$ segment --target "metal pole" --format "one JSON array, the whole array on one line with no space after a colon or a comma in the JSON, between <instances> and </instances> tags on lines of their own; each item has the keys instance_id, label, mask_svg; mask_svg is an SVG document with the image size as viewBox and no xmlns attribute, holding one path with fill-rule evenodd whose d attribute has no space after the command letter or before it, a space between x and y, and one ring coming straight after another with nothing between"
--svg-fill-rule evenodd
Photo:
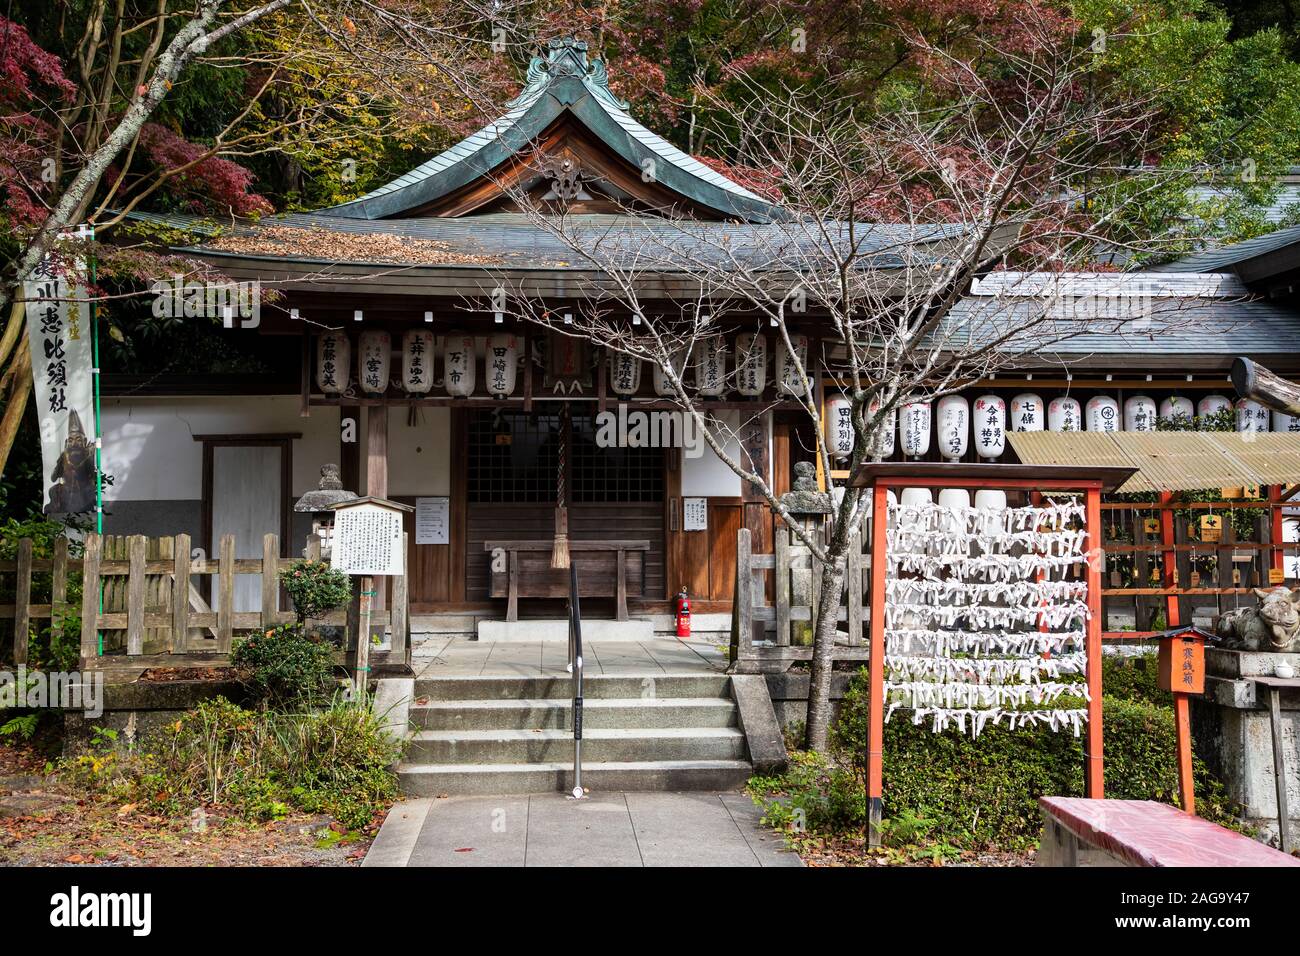
<instances>
[{"instance_id":1,"label":"metal pole","mask_svg":"<svg viewBox=\"0 0 1300 956\"><path fill-rule=\"evenodd\" d=\"M570 563L570 632L573 673L574 786L572 794L575 799L581 799L585 796L582 781L581 753L583 712L583 669L581 631L581 617L577 583L576 565Z\"/></svg>"}]
</instances>

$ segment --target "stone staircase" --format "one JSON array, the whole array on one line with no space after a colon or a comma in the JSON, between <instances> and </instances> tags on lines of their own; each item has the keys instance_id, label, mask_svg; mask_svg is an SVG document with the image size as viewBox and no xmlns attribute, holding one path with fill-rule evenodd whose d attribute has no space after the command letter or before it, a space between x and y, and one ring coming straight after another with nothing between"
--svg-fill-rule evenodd
<instances>
[{"instance_id":1,"label":"stone staircase","mask_svg":"<svg viewBox=\"0 0 1300 956\"><path fill-rule=\"evenodd\" d=\"M398 771L403 791L413 796L563 792L571 789L573 760L571 683L568 677L446 677L417 679L410 717L413 728L409 750ZM592 790L723 790L741 787L752 773L728 676L719 674L682 674L678 675L586 677L584 685L583 785Z\"/></svg>"}]
</instances>

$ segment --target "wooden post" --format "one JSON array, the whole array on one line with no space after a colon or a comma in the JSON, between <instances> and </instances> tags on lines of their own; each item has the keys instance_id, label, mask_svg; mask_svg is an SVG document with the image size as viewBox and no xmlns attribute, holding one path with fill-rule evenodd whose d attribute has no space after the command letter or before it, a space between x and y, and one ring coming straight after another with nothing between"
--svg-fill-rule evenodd
<instances>
[{"instance_id":1,"label":"wooden post","mask_svg":"<svg viewBox=\"0 0 1300 956\"><path fill-rule=\"evenodd\" d=\"M626 551L620 549L617 553L616 584L616 620L626 622L629 618L627 604L626 557Z\"/></svg>"},{"instance_id":2,"label":"wooden post","mask_svg":"<svg viewBox=\"0 0 1300 956\"><path fill-rule=\"evenodd\" d=\"M378 498L388 498L388 405L380 405L367 407L367 444L366 455L367 483L366 494ZM381 590L373 595L372 608L383 609L385 605L384 596ZM369 631L364 632L369 636Z\"/></svg>"},{"instance_id":3,"label":"wooden post","mask_svg":"<svg viewBox=\"0 0 1300 956\"><path fill-rule=\"evenodd\" d=\"M98 657L98 618L100 607L100 572L101 536L95 533L86 534L83 551L83 587L82 610L81 653L82 664Z\"/></svg>"},{"instance_id":4,"label":"wooden post","mask_svg":"<svg viewBox=\"0 0 1300 956\"><path fill-rule=\"evenodd\" d=\"M737 532L736 578L733 617L735 624L733 664L742 673L747 661L753 662L753 626L754 618L753 577L751 563L751 531L742 527Z\"/></svg>"},{"instance_id":5,"label":"wooden post","mask_svg":"<svg viewBox=\"0 0 1300 956\"><path fill-rule=\"evenodd\" d=\"M127 591L127 654L132 657L143 654L144 623L146 592L145 568L146 554L146 538L142 535L132 535L128 540L129 573Z\"/></svg>"},{"instance_id":6,"label":"wooden post","mask_svg":"<svg viewBox=\"0 0 1300 956\"><path fill-rule=\"evenodd\" d=\"M21 538L18 545L16 567L17 576L16 585L14 623L14 661L16 666L25 665L29 658L30 609L32 574L33 544L31 538Z\"/></svg>"},{"instance_id":7,"label":"wooden post","mask_svg":"<svg viewBox=\"0 0 1300 956\"><path fill-rule=\"evenodd\" d=\"M173 589L172 612L173 616L171 646L172 652L183 652L188 650L188 625L190 598L191 542L189 534L178 534L175 539L173 562Z\"/></svg>"},{"instance_id":8,"label":"wooden post","mask_svg":"<svg viewBox=\"0 0 1300 956\"><path fill-rule=\"evenodd\" d=\"M68 538L61 536L55 539L52 569L51 602L51 620L50 631L52 643L62 636L63 630L62 616L66 611L68 558Z\"/></svg>"},{"instance_id":9,"label":"wooden post","mask_svg":"<svg viewBox=\"0 0 1300 956\"><path fill-rule=\"evenodd\" d=\"M278 536L273 533L264 534L261 579L261 626L264 632L275 627L278 622L277 618L279 589L278 578L278 565L279 545Z\"/></svg>"},{"instance_id":10,"label":"wooden post","mask_svg":"<svg viewBox=\"0 0 1300 956\"><path fill-rule=\"evenodd\" d=\"M403 533L402 543L403 553L403 574L393 579L392 604L390 623L391 637L390 656L393 660L405 663L409 662L410 650L408 642L409 630L408 604L409 600L409 534Z\"/></svg>"},{"instance_id":11,"label":"wooden post","mask_svg":"<svg viewBox=\"0 0 1300 956\"><path fill-rule=\"evenodd\" d=\"M867 830L868 846L880 846L883 784L883 726L884 722L885 618L887 554L887 489L882 483L872 486L870 618L869 677L869 723L867 765Z\"/></svg>"},{"instance_id":12,"label":"wooden post","mask_svg":"<svg viewBox=\"0 0 1300 956\"><path fill-rule=\"evenodd\" d=\"M234 566L235 539L233 535L223 535L220 540L220 548L218 568L218 621L217 652L223 654L228 654L231 649L233 634L233 595L235 579Z\"/></svg>"},{"instance_id":13,"label":"wooden post","mask_svg":"<svg viewBox=\"0 0 1300 956\"><path fill-rule=\"evenodd\" d=\"M354 691L358 700L363 700L368 689L370 632L372 600L375 587L373 575L362 576L359 606L356 658L354 677Z\"/></svg>"},{"instance_id":14,"label":"wooden post","mask_svg":"<svg viewBox=\"0 0 1300 956\"><path fill-rule=\"evenodd\" d=\"M1280 845L1283 852L1289 855L1292 849L1290 832L1286 769L1282 735L1282 718L1280 708L1280 689L1275 686L1268 687L1271 738L1274 763L1275 788L1278 811Z\"/></svg>"},{"instance_id":15,"label":"wooden post","mask_svg":"<svg viewBox=\"0 0 1300 956\"><path fill-rule=\"evenodd\" d=\"M774 592L776 627L776 645L787 648L791 642L791 619L790 615L791 595L791 582L790 529L779 518L780 524L776 529L774 541L775 552L774 567Z\"/></svg>"},{"instance_id":16,"label":"wooden post","mask_svg":"<svg viewBox=\"0 0 1300 956\"><path fill-rule=\"evenodd\" d=\"M862 585L862 544L860 531L856 531L850 536L847 560L847 622L850 646L860 646L862 642L862 626L863 622L862 605L863 590Z\"/></svg>"},{"instance_id":17,"label":"wooden post","mask_svg":"<svg viewBox=\"0 0 1300 956\"><path fill-rule=\"evenodd\" d=\"M1188 694L1173 692L1175 716L1176 740L1179 781L1180 804L1185 813L1195 814L1195 797L1192 756L1190 717L1190 703Z\"/></svg>"},{"instance_id":18,"label":"wooden post","mask_svg":"<svg viewBox=\"0 0 1300 956\"><path fill-rule=\"evenodd\" d=\"M1103 739L1102 726L1102 603L1101 599L1102 579L1101 571L1102 551L1101 491L1098 483L1085 490L1085 523L1090 549L1087 562L1087 600L1089 615L1086 627L1086 675L1089 694L1085 754L1085 796L1092 799L1101 799L1104 795Z\"/></svg>"}]
</instances>

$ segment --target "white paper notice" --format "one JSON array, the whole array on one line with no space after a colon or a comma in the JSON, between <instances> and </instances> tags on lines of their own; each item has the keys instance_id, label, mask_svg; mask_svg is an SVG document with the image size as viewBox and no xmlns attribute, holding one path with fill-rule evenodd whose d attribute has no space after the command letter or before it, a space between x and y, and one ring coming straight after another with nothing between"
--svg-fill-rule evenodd
<instances>
[{"instance_id":1,"label":"white paper notice","mask_svg":"<svg viewBox=\"0 0 1300 956\"><path fill-rule=\"evenodd\" d=\"M372 505L359 505L336 511L331 564L334 569L355 575L376 575L399 576L404 573L404 556L402 546L403 519L400 512Z\"/></svg>"},{"instance_id":2,"label":"white paper notice","mask_svg":"<svg viewBox=\"0 0 1300 956\"><path fill-rule=\"evenodd\" d=\"M702 531L707 530L707 499L702 497L696 498L683 498L683 531Z\"/></svg>"},{"instance_id":3,"label":"white paper notice","mask_svg":"<svg viewBox=\"0 0 1300 956\"><path fill-rule=\"evenodd\" d=\"M449 544L449 497L418 497L416 501L416 545Z\"/></svg>"}]
</instances>

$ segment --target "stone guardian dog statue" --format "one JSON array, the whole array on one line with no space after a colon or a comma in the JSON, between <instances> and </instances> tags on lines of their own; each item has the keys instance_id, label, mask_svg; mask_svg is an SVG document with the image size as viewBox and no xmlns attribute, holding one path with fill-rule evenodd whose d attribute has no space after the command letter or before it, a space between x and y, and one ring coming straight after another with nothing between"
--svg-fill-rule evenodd
<instances>
[{"instance_id":1,"label":"stone guardian dog statue","mask_svg":"<svg viewBox=\"0 0 1300 956\"><path fill-rule=\"evenodd\" d=\"M1220 646L1226 649L1271 652L1300 652L1300 587L1293 591L1282 586L1269 589L1255 589L1255 594L1260 600L1259 606L1238 609L1221 615L1216 628Z\"/></svg>"}]
</instances>

